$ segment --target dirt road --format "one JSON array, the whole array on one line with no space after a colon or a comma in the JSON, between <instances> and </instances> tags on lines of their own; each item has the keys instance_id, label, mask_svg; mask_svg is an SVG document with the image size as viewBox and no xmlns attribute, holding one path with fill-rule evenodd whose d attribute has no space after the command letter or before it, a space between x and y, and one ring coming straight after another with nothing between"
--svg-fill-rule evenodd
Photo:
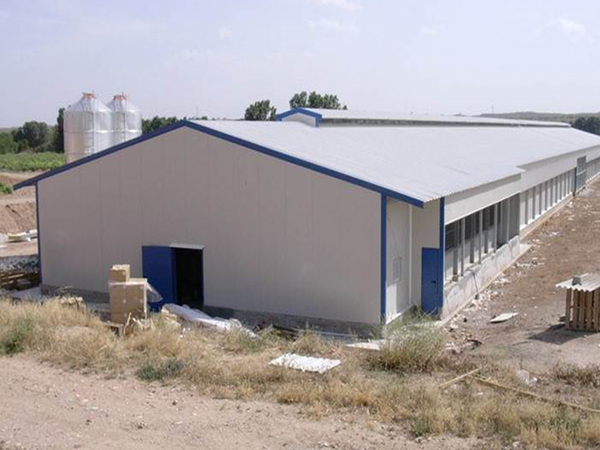
<instances>
[{"instance_id":1,"label":"dirt road","mask_svg":"<svg viewBox=\"0 0 600 450\"><path fill-rule=\"evenodd\" d=\"M444 437L418 442L404 436L398 428L379 424L362 417L329 416L318 420L303 416L297 408L263 402L248 402L212 399L198 395L188 389L145 384L130 377L117 379L66 372L56 368L38 363L24 356L0 358L0 449L142 449L146 450L155 449L327 449L437 449L452 450L476 448L478 441Z\"/></svg>"},{"instance_id":2,"label":"dirt road","mask_svg":"<svg viewBox=\"0 0 600 450\"><path fill-rule=\"evenodd\" d=\"M476 337L484 342L478 351L499 360L534 371L544 371L561 362L583 365L600 362L600 334L566 330L561 319L565 313L565 292L556 288L556 284L578 274L589 272L600 272L600 180L597 180L567 205L526 238L525 242L532 245L532 249L481 295L481 300L476 300L452 321L454 337L459 340L465 336ZM503 312L518 312L519 316L502 324L490 324L489 319Z\"/></svg>"}]
</instances>

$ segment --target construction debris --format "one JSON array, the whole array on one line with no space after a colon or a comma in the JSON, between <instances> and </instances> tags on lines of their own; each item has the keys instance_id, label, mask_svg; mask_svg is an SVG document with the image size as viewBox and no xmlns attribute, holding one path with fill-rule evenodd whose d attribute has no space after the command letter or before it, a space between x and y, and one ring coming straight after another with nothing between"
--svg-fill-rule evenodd
<instances>
[{"instance_id":1,"label":"construction debris","mask_svg":"<svg viewBox=\"0 0 600 450\"><path fill-rule=\"evenodd\" d=\"M310 372L322 374L341 364L341 360L335 360L324 358L308 357L290 353L287 353L269 362L269 364L275 366L279 366L292 369L299 370L303 372Z\"/></svg>"},{"instance_id":2,"label":"construction debris","mask_svg":"<svg viewBox=\"0 0 600 450\"><path fill-rule=\"evenodd\" d=\"M169 327L179 330L181 330L182 327L177 315L170 312L165 308L162 308L160 312L161 317L164 323Z\"/></svg>"},{"instance_id":3,"label":"construction debris","mask_svg":"<svg viewBox=\"0 0 600 450\"><path fill-rule=\"evenodd\" d=\"M0 272L0 288L7 290L24 290L32 288L39 283L39 274L36 272L28 272L21 270L12 270L8 271Z\"/></svg>"},{"instance_id":4,"label":"construction debris","mask_svg":"<svg viewBox=\"0 0 600 450\"><path fill-rule=\"evenodd\" d=\"M382 340L373 340L375 341L362 342L350 343L352 344L347 344L346 347L354 349L373 351L379 351L384 341Z\"/></svg>"},{"instance_id":5,"label":"construction debris","mask_svg":"<svg viewBox=\"0 0 600 450\"><path fill-rule=\"evenodd\" d=\"M525 396L546 402L577 409L587 412L598 414L600 414L600 410L587 407L559 399L546 397L536 393L522 390L496 382L492 380L479 377L471 374L468 378L478 381L479 383L487 385L494 388L510 391L522 396Z\"/></svg>"},{"instance_id":6,"label":"construction debris","mask_svg":"<svg viewBox=\"0 0 600 450\"><path fill-rule=\"evenodd\" d=\"M538 380L537 378L531 375L528 371L524 370L518 370L516 373L517 378L524 383L524 384L528 386L532 386L536 384Z\"/></svg>"},{"instance_id":7,"label":"construction debris","mask_svg":"<svg viewBox=\"0 0 600 450\"><path fill-rule=\"evenodd\" d=\"M36 229L30 230L18 233L7 233L7 242L9 243L28 242L32 240L37 238L38 234L37 230Z\"/></svg>"},{"instance_id":8,"label":"construction debris","mask_svg":"<svg viewBox=\"0 0 600 450\"><path fill-rule=\"evenodd\" d=\"M115 265L110 269L109 276L109 300L111 321L118 324L127 324L130 319L146 320L148 315L147 306L147 280L143 278L130 278L130 270L129 265Z\"/></svg>"},{"instance_id":9,"label":"construction debris","mask_svg":"<svg viewBox=\"0 0 600 450\"><path fill-rule=\"evenodd\" d=\"M439 385L439 389L444 389L457 383L463 380L463 379L475 374L480 371L480 367L475 369L468 372L458 376L450 380Z\"/></svg>"},{"instance_id":10,"label":"construction debris","mask_svg":"<svg viewBox=\"0 0 600 450\"><path fill-rule=\"evenodd\" d=\"M494 323L502 323L507 321L518 315L520 313L513 312L509 312L511 313L503 313L491 319L490 323L496 324Z\"/></svg>"},{"instance_id":11,"label":"construction debris","mask_svg":"<svg viewBox=\"0 0 600 450\"><path fill-rule=\"evenodd\" d=\"M163 310L166 310L187 322L203 327L213 328L219 331L230 331L236 329L242 330L247 333L252 337L256 337L255 333L242 326L240 322L234 319L227 320L220 318L214 318L201 311L184 306L169 303L163 306Z\"/></svg>"},{"instance_id":12,"label":"construction debris","mask_svg":"<svg viewBox=\"0 0 600 450\"><path fill-rule=\"evenodd\" d=\"M78 297L72 296L74 297L63 297L59 299L59 302L61 306L69 307L75 309L79 311L81 311L85 310L85 304L82 297Z\"/></svg>"}]
</instances>

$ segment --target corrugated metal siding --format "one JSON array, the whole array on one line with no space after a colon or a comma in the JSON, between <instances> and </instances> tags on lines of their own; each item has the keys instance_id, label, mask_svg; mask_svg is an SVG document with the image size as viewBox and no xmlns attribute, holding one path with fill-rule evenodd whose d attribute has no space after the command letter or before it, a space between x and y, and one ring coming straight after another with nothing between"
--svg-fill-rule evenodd
<instances>
[{"instance_id":1,"label":"corrugated metal siding","mask_svg":"<svg viewBox=\"0 0 600 450\"><path fill-rule=\"evenodd\" d=\"M560 283L555 286L559 288L590 292L596 290L600 288L600 275L593 273L587 273L580 276L580 284L573 284L574 279L570 279Z\"/></svg>"}]
</instances>

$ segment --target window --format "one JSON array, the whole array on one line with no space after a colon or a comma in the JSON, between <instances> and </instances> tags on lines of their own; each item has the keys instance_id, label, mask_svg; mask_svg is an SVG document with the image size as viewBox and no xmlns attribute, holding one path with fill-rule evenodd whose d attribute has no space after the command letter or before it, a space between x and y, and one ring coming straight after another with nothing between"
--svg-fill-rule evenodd
<instances>
[{"instance_id":1,"label":"window","mask_svg":"<svg viewBox=\"0 0 600 450\"><path fill-rule=\"evenodd\" d=\"M457 233L456 226L456 222L449 224L446 226L445 233L445 250L447 251L451 250L455 247L456 231Z\"/></svg>"}]
</instances>

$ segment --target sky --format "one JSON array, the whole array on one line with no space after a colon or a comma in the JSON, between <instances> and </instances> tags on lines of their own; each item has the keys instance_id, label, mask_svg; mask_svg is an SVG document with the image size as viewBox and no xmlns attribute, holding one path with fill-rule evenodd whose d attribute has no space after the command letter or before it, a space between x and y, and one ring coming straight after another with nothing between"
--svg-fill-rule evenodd
<instances>
[{"instance_id":1,"label":"sky","mask_svg":"<svg viewBox=\"0 0 600 450\"><path fill-rule=\"evenodd\" d=\"M76 102L84 91L93 91L106 103L117 93L125 92L146 116L199 116L241 118L250 102L269 98L280 112L287 109L290 96L302 90L336 94L349 109L435 114L473 114L529 110L557 112L600 111L600 0L166 0L0 0L0 127L17 126L30 119L55 123L57 109Z\"/></svg>"}]
</instances>

